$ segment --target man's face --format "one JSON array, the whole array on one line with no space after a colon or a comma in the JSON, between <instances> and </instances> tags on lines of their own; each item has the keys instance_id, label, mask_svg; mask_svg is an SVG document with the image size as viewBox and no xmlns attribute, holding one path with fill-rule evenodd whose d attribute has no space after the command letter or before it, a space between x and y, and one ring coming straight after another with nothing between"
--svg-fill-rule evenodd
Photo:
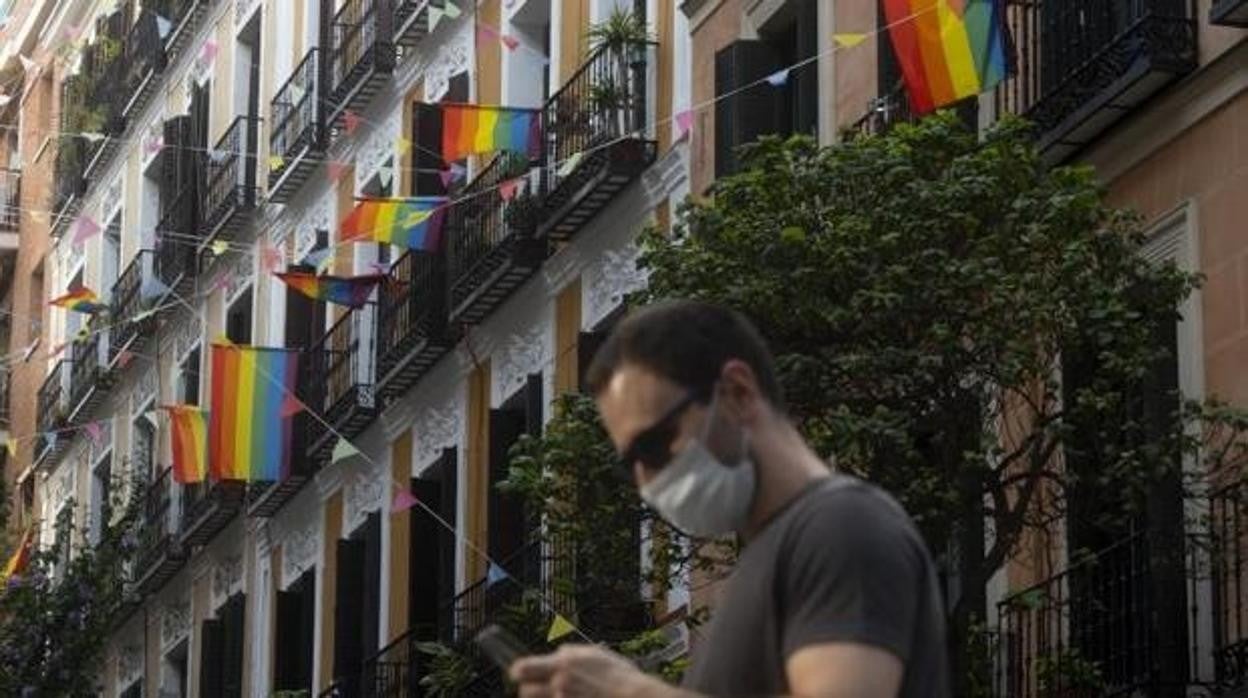
<instances>
[{"instance_id":1,"label":"man's face","mask_svg":"<svg viewBox=\"0 0 1248 698\"><path fill-rule=\"evenodd\" d=\"M627 363L618 368L597 398L597 403L607 431L618 454L631 448L642 457L624 465L631 467L637 486L642 487L655 477L673 456L685 448L691 440L704 434L708 409L703 402L690 400L690 390L637 365Z\"/></svg>"}]
</instances>

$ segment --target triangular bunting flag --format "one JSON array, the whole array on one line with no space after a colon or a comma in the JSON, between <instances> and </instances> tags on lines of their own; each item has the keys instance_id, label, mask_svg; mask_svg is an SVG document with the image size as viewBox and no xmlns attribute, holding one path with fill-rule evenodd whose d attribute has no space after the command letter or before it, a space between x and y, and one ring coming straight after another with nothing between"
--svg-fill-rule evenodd
<instances>
[{"instance_id":1,"label":"triangular bunting flag","mask_svg":"<svg viewBox=\"0 0 1248 698\"><path fill-rule=\"evenodd\" d=\"M357 129L361 121L361 117L353 111L348 109L344 113L344 122L346 133L351 134Z\"/></svg>"},{"instance_id":2,"label":"triangular bunting flag","mask_svg":"<svg viewBox=\"0 0 1248 698\"><path fill-rule=\"evenodd\" d=\"M163 141L163 137L156 137L145 140L143 147L146 155L153 155L160 152L164 145Z\"/></svg>"},{"instance_id":3,"label":"triangular bunting flag","mask_svg":"<svg viewBox=\"0 0 1248 698\"><path fill-rule=\"evenodd\" d=\"M411 149L412 141L404 137L400 136L396 141L396 149L400 156L404 155Z\"/></svg>"},{"instance_id":4,"label":"triangular bunting flag","mask_svg":"<svg viewBox=\"0 0 1248 698\"><path fill-rule=\"evenodd\" d=\"M169 35L172 30L172 21L156 13L155 18L159 36L162 40Z\"/></svg>"},{"instance_id":5,"label":"triangular bunting flag","mask_svg":"<svg viewBox=\"0 0 1248 698\"><path fill-rule=\"evenodd\" d=\"M784 68L770 75L765 78L766 82L771 85L777 87L785 85L788 80L790 69L788 68Z\"/></svg>"},{"instance_id":6,"label":"triangular bunting flag","mask_svg":"<svg viewBox=\"0 0 1248 698\"><path fill-rule=\"evenodd\" d=\"M502 567L495 563L491 562L488 567L486 580L487 588L491 587L500 582L506 580L509 576Z\"/></svg>"},{"instance_id":7,"label":"triangular bunting flag","mask_svg":"<svg viewBox=\"0 0 1248 698\"><path fill-rule=\"evenodd\" d=\"M161 297L171 292L171 289L157 277L153 275L143 280L140 287L140 298L143 300L149 300Z\"/></svg>"},{"instance_id":8,"label":"triangular bunting flag","mask_svg":"<svg viewBox=\"0 0 1248 698\"><path fill-rule=\"evenodd\" d=\"M214 59L218 52L218 45L216 41L212 39L210 39L205 42L200 52L200 58L204 61L210 61Z\"/></svg>"},{"instance_id":9,"label":"triangular bunting flag","mask_svg":"<svg viewBox=\"0 0 1248 698\"><path fill-rule=\"evenodd\" d=\"M450 185L453 180L454 176L451 170L439 170L439 177L444 189L449 189Z\"/></svg>"},{"instance_id":10,"label":"triangular bunting flag","mask_svg":"<svg viewBox=\"0 0 1248 698\"><path fill-rule=\"evenodd\" d=\"M548 631L547 642L553 642L570 634L575 632L575 627L565 618L560 614L556 614Z\"/></svg>"},{"instance_id":11,"label":"triangular bunting flag","mask_svg":"<svg viewBox=\"0 0 1248 698\"><path fill-rule=\"evenodd\" d=\"M285 395L281 408L281 415L284 417L289 417L304 411L304 404L293 395Z\"/></svg>"},{"instance_id":12,"label":"triangular bunting flag","mask_svg":"<svg viewBox=\"0 0 1248 698\"><path fill-rule=\"evenodd\" d=\"M39 344L39 339L37 338L31 342L23 351L22 359L23 363L28 362Z\"/></svg>"},{"instance_id":13,"label":"triangular bunting flag","mask_svg":"<svg viewBox=\"0 0 1248 698\"><path fill-rule=\"evenodd\" d=\"M311 251L306 254L303 261L307 265L319 268L321 264L330 258L332 254L332 250L326 247Z\"/></svg>"},{"instance_id":14,"label":"triangular bunting flag","mask_svg":"<svg viewBox=\"0 0 1248 698\"><path fill-rule=\"evenodd\" d=\"M362 455L360 451L350 442L344 438L340 437L334 447L331 458L331 462L337 463L348 458Z\"/></svg>"},{"instance_id":15,"label":"triangular bunting flag","mask_svg":"<svg viewBox=\"0 0 1248 698\"><path fill-rule=\"evenodd\" d=\"M388 187L392 181L393 177L393 168L389 166L383 166L378 169L378 175L379 181L383 187Z\"/></svg>"},{"instance_id":16,"label":"triangular bunting flag","mask_svg":"<svg viewBox=\"0 0 1248 698\"><path fill-rule=\"evenodd\" d=\"M11 102L12 98L10 95L0 94L0 107L5 106Z\"/></svg>"},{"instance_id":17,"label":"triangular bunting flag","mask_svg":"<svg viewBox=\"0 0 1248 698\"><path fill-rule=\"evenodd\" d=\"M88 436L93 443L98 445L103 437L103 430L99 422L89 422L84 425L84 428Z\"/></svg>"},{"instance_id":18,"label":"triangular bunting flag","mask_svg":"<svg viewBox=\"0 0 1248 698\"><path fill-rule=\"evenodd\" d=\"M519 177L502 182L498 185L500 197L505 201L509 201L515 197L521 181Z\"/></svg>"},{"instance_id":19,"label":"triangular bunting flag","mask_svg":"<svg viewBox=\"0 0 1248 698\"><path fill-rule=\"evenodd\" d=\"M679 131L682 136L691 131L693 125L694 113L692 109L686 109L676 114L674 119Z\"/></svg>"},{"instance_id":20,"label":"triangular bunting flag","mask_svg":"<svg viewBox=\"0 0 1248 698\"><path fill-rule=\"evenodd\" d=\"M430 6L428 10L428 23L430 32L434 29L444 16L444 12L441 8L434 6Z\"/></svg>"},{"instance_id":21,"label":"triangular bunting flag","mask_svg":"<svg viewBox=\"0 0 1248 698\"><path fill-rule=\"evenodd\" d=\"M80 132L78 135L88 141L93 143L104 139L106 136L102 133L90 131L86 131L84 132Z\"/></svg>"},{"instance_id":22,"label":"triangular bunting flag","mask_svg":"<svg viewBox=\"0 0 1248 698\"><path fill-rule=\"evenodd\" d=\"M130 350L122 350L117 357L116 363L119 368L124 368L131 362L135 355Z\"/></svg>"},{"instance_id":23,"label":"triangular bunting flag","mask_svg":"<svg viewBox=\"0 0 1248 698\"><path fill-rule=\"evenodd\" d=\"M502 34L500 37L500 41L506 46L509 51L514 51L520 46L520 41L516 38L508 34Z\"/></svg>"},{"instance_id":24,"label":"triangular bunting flag","mask_svg":"<svg viewBox=\"0 0 1248 698\"><path fill-rule=\"evenodd\" d=\"M212 242L210 247L213 254L217 256L222 255L229 250L228 242L221 240L217 240Z\"/></svg>"},{"instance_id":25,"label":"triangular bunting flag","mask_svg":"<svg viewBox=\"0 0 1248 698\"><path fill-rule=\"evenodd\" d=\"M394 513L405 511L410 509L419 502L416 498L408 489L403 489L397 493L392 503L391 512Z\"/></svg>"},{"instance_id":26,"label":"triangular bunting flag","mask_svg":"<svg viewBox=\"0 0 1248 698\"><path fill-rule=\"evenodd\" d=\"M478 43L485 43L485 42L497 40L498 36L498 32L488 25L481 23L477 23L477 37Z\"/></svg>"},{"instance_id":27,"label":"triangular bunting flag","mask_svg":"<svg viewBox=\"0 0 1248 698\"><path fill-rule=\"evenodd\" d=\"M24 71L29 72L33 70L36 66L35 61L24 55L19 54L19 61L22 66Z\"/></svg>"},{"instance_id":28,"label":"triangular bunting flag","mask_svg":"<svg viewBox=\"0 0 1248 698\"><path fill-rule=\"evenodd\" d=\"M156 309L147 309L136 314L131 318L131 322L136 323L140 322L152 316L157 312Z\"/></svg>"},{"instance_id":29,"label":"triangular bunting flag","mask_svg":"<svg viewBox=\"0 0 1248 698\"><path fill-rule=\"evenodd\" d=\"M572 173L580 163L584 156L584 152L577 152L565 160L558 168L556 174L561 177L566 177Z\"/></svg>"},{"instance_id":30,"label":"triangular bunting flag","mask_svg":"<svg viewBox=\"0 0 1248 698\"><path fill-rule=\"evenodd\" d=\"M6 440L6 449L10 458L16 458L17 454L17 440L11 437Z\"/></svg>"},{"instance_id":31,"label":"triangular bunting flag","mask_svg":"<svg viewBox=\"0 0 1248 698\"><path fill-rule=\"evenodd\" d=\"M260 259L262 270L270 272L280 268L282 260L282 254L280 250L271 245L264 243L261 247Z\"/></svg>"},{"instance_id":32,"label":"triangular bunting flag","mask_svg":"<svg viewBox=\"0 0 1248 698\"><path fill-rule=\"evenodd\" d=\"M832 35L835 43L842 47L849 48L856 46L862 43L868 38L868 34L862 33L841 33Z\"/></svg>"},{"instance_id":33,"label":"triangular bunting flag","mask_svg":"<svg viewBox=\"0 0 1248 698\"><path fill-rule=\"evenodd\" d=\"M94 236L100 232L101 228L90 216L82 215L77 220L75 224L75 231L72 244L77 245Z\"/></svg>"},{"instance_id":34,"label":"triangular bunting flag","mask_svg":"<svg viewBox=\"0 0 1248 698\"><path fill-rule=\"evenodd\" d=\"M291 101L296 104L302 101L303 98L306 93L303 87L296 83L291 83L290 86Z\"/></svg>"},{"instance_id":35,"label":"triangular bunting flag","mask_svg":"<svg viewBox=\"0 0 1248 698\"><path fill-rule=\"evenodd\" d=\"M347 167L346 163L335 161L330 161L326 164L328 180L332 183L337 183L342 177Z\"/></svg>"},{"instance_id":36,"label":"triangular bunting flag","mask_svg":"<svg viewBox=\"0 0 1248 698\"><path fill-rule=\"evenodd\" d=\"M68 345L68 342L64 342L59 344L54 347L51 353L50 358L55 358L61 355L64 351Z\"/></svg>"},{"instance_id":37,"label":"triangular bunting flag","mask_svg":"<svg viewBox=\"0 0 1248 698\"><path fill-rule=\"evenodd\" d=\"M461 16L462 12L460 8L452 0L448 0L445 5L444 10L446 16L451 19L455 19Z\"/></svg>"},{"instance_id":38,"label":"triangular bunting flag","mask_svg":"<svg viewBox=\"0 0 1248 698\"><path fill-rule=\"evenodd\" d=\"M268 161L270 171L281 169L285 163L284 158L280 155L269 155Z\"/></svg>"}]
</instances>

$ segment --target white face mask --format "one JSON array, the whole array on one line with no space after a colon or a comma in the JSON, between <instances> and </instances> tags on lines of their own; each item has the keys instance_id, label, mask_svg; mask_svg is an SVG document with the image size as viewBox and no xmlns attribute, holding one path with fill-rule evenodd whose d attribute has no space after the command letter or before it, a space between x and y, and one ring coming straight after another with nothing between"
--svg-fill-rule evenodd
<instances>
[{"instance_id":1,"label":"white face mask","mask_svg":"<svg viewBox=\"0 0 1248 698\"><path fill-rule=\"evenodd\" d=\"M742 432L741 456L739 462L731 466L719 460L705 445L715 413L715 401L713 397L702 436L693 440L679 453L649 482L640 489L641 498L666 520L685 533L699 537L713 537L741 530L747 522L756 487L755 465L747 455L748 433Z\"/></svg>"}]
</instances>

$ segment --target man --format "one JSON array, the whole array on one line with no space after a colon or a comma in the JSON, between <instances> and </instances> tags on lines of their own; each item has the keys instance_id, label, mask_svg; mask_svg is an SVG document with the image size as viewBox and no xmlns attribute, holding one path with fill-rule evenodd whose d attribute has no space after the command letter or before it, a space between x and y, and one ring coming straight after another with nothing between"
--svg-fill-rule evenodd
<instances>
[{"instance_id":1,"label":"man","mask_svg":"<svg viewBox=\"0 0 1248 698\"><path fill-rule=\"evenodd\" d=\"M596 696L692 698L696 696L797 696L813 698L943 698L948 695L943 613L934 565L919 535L899 504L876 488L846 475L831 473L786 417L773 361L757 330L739 313L704 303L677 300L647 307L626 317L608 338L589 370L588 381L610 436L648 505L678 528L697 537L737 533L745 544L720 601L714 608L708 637L697 648L682 689L673 687L636 669L627 659L596 646L564 646L551 655L521 659L509 669L522 698Z\"/></svg>"}]
</instances>

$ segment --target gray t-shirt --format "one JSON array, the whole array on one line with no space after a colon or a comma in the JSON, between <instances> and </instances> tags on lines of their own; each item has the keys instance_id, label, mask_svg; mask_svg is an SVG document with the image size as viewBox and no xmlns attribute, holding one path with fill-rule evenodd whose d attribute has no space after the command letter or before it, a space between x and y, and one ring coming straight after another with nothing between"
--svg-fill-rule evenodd
<instances>
[{"instance_id":1,"label":"gray t-shirt","mask_svg":"<svg viewBox=\"0 0 1248 698\"><path fill-rule=\"evenodd\" d=\"M773 696L788 694L785 660L802 647L829 642L851 642L877 646L897 655L904 663L901 698L949 696L944 616L935 566L917 530L899 504L880 489L847 475L836 475L807 489L777 514L743 550L720 601L715 606L708 636L697 646L683 686L711 696Z\"/></svg>"}]
</instances>

